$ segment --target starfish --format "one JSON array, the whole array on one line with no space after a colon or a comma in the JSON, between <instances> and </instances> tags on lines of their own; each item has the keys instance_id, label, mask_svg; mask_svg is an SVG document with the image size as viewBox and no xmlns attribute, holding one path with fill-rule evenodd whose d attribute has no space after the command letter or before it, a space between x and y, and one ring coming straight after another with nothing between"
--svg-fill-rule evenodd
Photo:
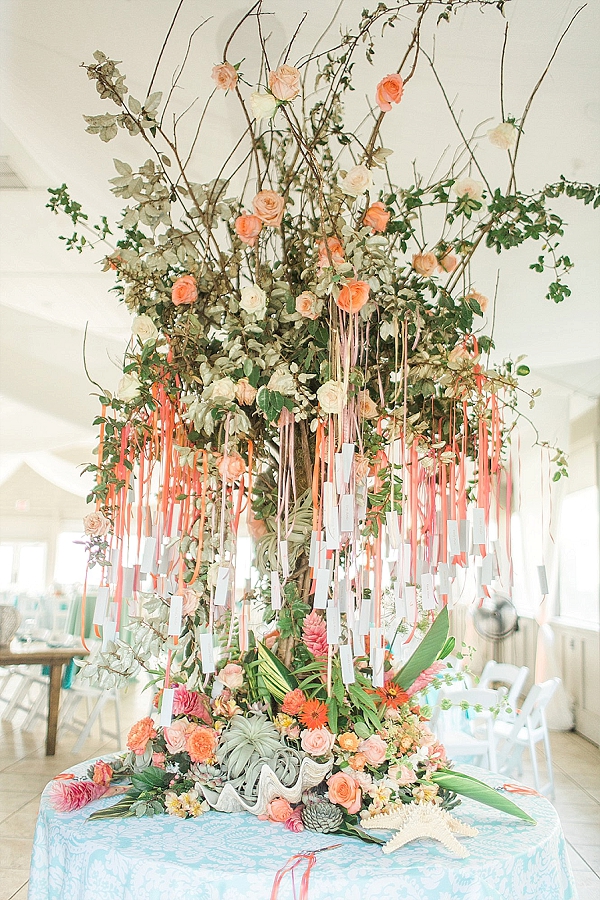
<instances>
[{"instance_id":1,"label":"starfish","mask_svg":"<svg viewBox=\"0 0 600 900\"><path fill-rule=\"evenodd\" d=\"M427 837L438 841L449 851L463 858L469 856L469 851L455 838L454 834L469 837L477 836L478 831L459 820L434 803L411 803L384 813L361 820L361 827L366 830L378 829L395 831L394 836L382 847L383 853L390 853L409 842Z\"/></svg>"}]
</instances>

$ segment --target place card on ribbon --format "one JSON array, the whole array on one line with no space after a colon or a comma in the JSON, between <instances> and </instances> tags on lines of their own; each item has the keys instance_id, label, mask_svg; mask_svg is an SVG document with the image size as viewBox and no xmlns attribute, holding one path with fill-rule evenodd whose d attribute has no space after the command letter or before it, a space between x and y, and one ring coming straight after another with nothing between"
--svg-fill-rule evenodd
<instances>
[{"instance_id":1,"label":"place card on ribbon","mask_svg":"<svg viewBox=\"0 0 600 900\"><path fill-rule=\"evenodd\" d=\"M334 481L325 481L323 485L323 506L325 519L326 519L335 505L337 505L337 497Z\"/></svg>"},{"instance_id":2,"label":"place card on ribbon","mask_svg":"<svg viewBox=\"0 0 600 900\"><path fill-rule=\"evenodd\" d=\"M347 595L347 583L345 577L338 580L336 585L333 586L337 588L337 597L340 613L346 613L347 609L346 601Z\"/></svg>"},{"instance_id":3,"label":"place card on ribbon","mask_svg":"<svg viewBox=\"0 0 600 900\"><path fill-rule=\"evenodd\" d=\"M274 611L280 610L282 606L281 589L279 574L276 570L272 570L270 578L271 588L271 606Z\"/></svg>"},{"instance_id":4,"label":"place card on ribbon","mask_svg":"<svg viewBox=\"0 0 600 900\"><path fill-rule=\"evenodd\" d=\"M99 626L103 625L106 619L110 592L109 586L98 587L92 624Z\"/></svg>"},{"instance_id":5,"label":"place card on ribbon","mask_svg":"<svg viewBox=\"0 0 600 900\"><path fill-rule=\"evenodd\" d=\"M161 695L161 708L159 718L159 726L168 727L171 725L175 688L164 688Z\"/></svg>"},{"instance_id":6,"label":"place card on ribbon","mask_svg":"<svg viewBox=\"0 0 600 900\"><path fill-rule=\"evenodd\" d=\"M435 533L432 540L431 544L430 561L433 566L437 566L438 561L439 557L439 549L440 537L439 533Z\"/></svg>"},{"instance_id":7,"label":"place card on ribbon","mask_svg":"<svg viewBox=\"0 0 600 900\"><path fill-rule=\"evenodd\" d=\"M341 630L340 615L340 610L338 606L329 601L326 611L327 641L330 644L334 645L339 643Z\"/></svg>"},{"instance_id":8,"label":"place card on ribbon","mask_svg":"<svg viewBox=\"0 0 600 900\"><path fill-rule=\"evenodd\" d=\"M133 597L134 571L133 567L123 567L122 594L123 598L128 599Z\"/></svg>"},{"instance_id":9,"label":"place card on ribbon","mask_svg":"<svg viewBox=\"0 0 600 900\"><path fill-rule=\"evenodd\" d=\"M461 553L466 553L469 551L470 537L470 524L468 520L461 519L459 522L459 545Z\"/></svg>"},{"instance_id":10,"label":"place card on ribbon","mask_svg":"<svg viewBox=\"0 0 600 900\"><path fill-rule=\"evenodd\" d=\"M491 585L493 578L493 555L489 553L482 559L481 572L481 581L482 585Z\"/></svg>"},{"instance_id":11,"label":"place card on ribbon","mask_svg":"<svg viewBox=\"0 0 600 900\"><path fill-rule=\"evenodd\" d=\"M404 543L402 546L402 580L406 583L410 582L411 577L412 548L410 543Z\"/></svg>"},{"instance_id":12,"label":"place card on ribbon","mask_svg":"<svg viewBox=\"0 0 600 900\"><path fill-rule=\"evenodd\" d=\"M406 602L403 591L403 586L399 580L397 579L395 583L394 595L395 603L395 615L398 620L407 619L407 609Z\"/></svg>"},{"instance_id":13,"label":"place card on ribbon","mask_svg":"<svg viewBox=\"0 0 600 900\"><path fill-rule=\"evenodd\" d=\"M353 660L352 649L349 644L342 644L338 646L341 666L342 681L346 686L355 682L355 674Z\"/></svg>"},{"instance_id":14,"label":"place card on ribbon","mask_svg":"<svg viewBox=\"0 0 600 900\"><path fill-rule=\"evenodd\" d=\"M322 534L316 531L311 531L311 537L309 553L309 566L312 568L318 568L319 548L320 542L322 538Z\"/></svg>"},{"instance_id":15,"label":"place card on ribbon","mask_svg":"<svg viewBox=\"0 0 600 900\"><path fill-rule=\"evenodd\" d=\"M156 548L156 538L152 537L147 537L145 540L140 572L146 574L151 573L154 567Z\"/></svg>"},{"instance_id":16,"label":"place card on ribbon","mask_svg":"<svg viewBox=\"0 0 600 900\"><path fill-rule=\"evenodd\" d=\"M113 549L110 554L110 562L111 564L108 571L108 578L109 584L114 585L117 583L119 564L120 566L120 551L117 549Z\"/></svg>"},{"instance_id":17,"label":"place card on ribbon","mask_svg":"<svg viewBox=\"0 0 600 900\"><path fill-rule=\"evenodd\" d=\"M230 567L226 566L219 566L217 573L217 578L214 601L215 605L222 606L226 605L228 597L230 574Z\"/></svg>"},{"instance_id":18,"label":"place card on ribbon","mask_svg":"<svg viewBox=\"0 0 600 900\"><path fill-rule=\"evenodd\" d=\"M390 547L397 550L401 544L401 535L399 525L399 516L397 512L393 511L386 512L386 523L388 532Z\"/></svg>"},{"instance_id":19,"label":"place card on ribbon","mask_svg":"<svg viewBox=\"0 0 600 900\"><path fill-rule=\"evenodd\" d=\"M182 618L183 596L175 594L171 597L170 604L168 625L167 634L174 637L179 637L181 630Z\"/></svg>"},{"instance_id":20,"label":"place card on ribbon","mask_svg":"<svg viewBox=\"0 0 600 900\"><path fill-rule=\"evenodd\" d=\"M417 615L417 605L416 586L412 585L404 585L404 598L406 606L407 616L407 620L410 622L415 622Z\"/></svg>"},{"instance_id":21,"label":"place card on ribbon","mask_svg":"<svg viewBox=\"0 0 600 900\"><path fill-rule=\"evenodd\" d=\"M450 556L453 557L461 554L461 547L459 533L459 526L457 520L447 520L447 527L448 547Z\"/></svg>"},{"instance_id":22,"label":"place card on ribbon","mask_svg":"<svg viewBox=\"0 0 600 900\"><path fill-rule=\"evenodd\" d=\"M354 531L354 519L355 499L354 494L351 493L341 496L341 525L340 529L342 533L349 533Z\"/></svg>"},{"instance_id":23,"label":"place card on ribbon","mask_svg":"<svg viewBox=\"0 0 600 900\"><path fill-rule=\"evenodd\" d=\"M287 540L281 540L279 547L279 554L283 580L285 581L290 577L289 559L288 544Z\"/></svg>"},{"instance_id":24,"label":"place card on ribbon","mask_svg":"<svg viewBox=\"0 0 600 900\"><path fill-rule=\"evenodd\" d=\"M482 599L485 597L485 593L483 589L482 580L482 566L477 566L475 570L476 576L476 599Z\"/></svg>"},{"instance_id":25,"label":"place card on ribbon","mask_svg":"<svg viewBox=\"0 0 600 900\"><path fill-rule=\"evenodd\" d=\"M372 626L369 631L370 641L370 646L369 663L373 669L374 668L375 662L375 652L377 648L381 648L383 645L383 628Z\"/></svg>"},{"instance_id":26,"label":"place card on ribbon","mask_svg":"<svg viewBox=\"0 0 600 900\"><path fill-rule=\"evenodd\" d=\"M343 469L343 459L342 454L342 452L335 453L335 480L337 492L339 494L341 494L344 486Z\"/></svg>"},{"instance_id":27,"label":"place card on ribbon","mask_svg":"<svg viewBox=\"0 0 600 900\"><path fill-rule=\"evenodd\" d=\"M428 573L424 573L421 577L421 594L422 606L424 610L429 611L436 609L436 602L434 590L434 578L432 574Z\"/></svg>"},{"instance_id":28,"label":"place card on ribbon","mask_svg":"<svg viewBox=\"0 0 600 900\"><path fill-rule=\"evenodd\" d=\"M484 508L475 507L473 510L473 532L472 536L473 544L478 545L486 544L486 535L485 512Z\"/></svg>"},{"instance_id":29,"label":"place card on ribbon","mask_svg":"<svg viewBox=\"0 0 600 900\"><path fill-rule=\"evenodd\" d=\"M363 597L361 604L359 620L358 632L361 636L366 635L369 633L371 621L371 599Z\"/></svg>"},{"instance_id":30,"label":"place card on ribbon","mask_svg":"<svg viewBox=\"0 0 600 900\"><path fill-rule=\"evenodd\" d=\"M363 656L365 653L365 645L364 636L360 634L357 629L354 629L352 633L352 639L355 655L359 656Z\"/></svg>"},{"instance_id":31,"label":"place card on ribbon","mask_svg":"<svg viewBox=\"0 0 600 900\"><path fill-rule=\"evenodd\" d=\"M342 460L343 480L345 484L349 483L352 467L355 451L355 443L343 443L342 448Z\"/></svg>"},{"instance_id":32,"label":"place card on ribbon","mask_svg":"<svg viewBox=\"0 0 600 900\"><path fill-rule=\"evenodd\" d=\"M214 648L212 631L199 634L200 652L202 668L203 674L209 674L215 672L214 657Z\"/></svg>"},{"instance_id":33,"label":"place card on ribbon","mask_svg":"<svg viewBox=\"0 0 600 900\"><path fill-rule=\"evenodd\" d=\"M329 595L329 587L331 579L331 572L329 568L318 568L317 573L313 607L316 609L326 609Z\"/></svg>"},{"instance_id":34,"label":"place card on ribbon","mask_svg":"<svg viewBox=\"0 0 600 900\"><path fill-rule=\"evenodd\" d=\"M373 656L372 679L373 688L383 688L385 679L384 674L384 656L385 652L383 647L376 647Z\"/></svg>"},{"instance_id":35,"label":"place card on ribbon","mask_svg":"<svg viewBox=\"0 0 600 900\"><path fill-rule=\"evenodd\" d=\"M545 564L537 566L538 576L540 588L542 595L546 595L549 593L549 589Z\"/></svg>"},{"instance_id":36,"label":"place card on ribbon","mask_svg":"<svg viewBox=\"0 0 600 900\"><path fill-rule=\"evenodd\" d=\"M169 567L169 563L171 552L169 547L165 546L162 551L158 572L159 575L167 575Z\"/></svg>"},{"instance_id":37,"label":"place card on ribbon","mask_svg":"<svg viewBox=\"0 0 600 900\"><path fill-rule=\"evenodd\" d=\"M338 505L334 504L330 509L326 517L326 546L327 550L335 550L339 549L340 543L340 533L339 510Z\"/></svg>"},{"instance_id":38,"label":"place card on ribbon","mask_svg":"<svg viewBox=\"0 0 600 900\"><path fill-rule=\"evenodd\" d=\"M449 567L447 563L439 563L437 572L439 581L439 590L441 595L450 595Z\"/></svg>"},{"instance_id":39,"label":"place card on ribbon","mask_svg":"<svg viewBox=\"0 0 600 900\"><path fill-rule=\"evenodd\" d=\"M106 651L109 643L114 641L116 636L116 621L106 619L103 624L102 637L102 652Z\"/></svg>"}]
</instances>

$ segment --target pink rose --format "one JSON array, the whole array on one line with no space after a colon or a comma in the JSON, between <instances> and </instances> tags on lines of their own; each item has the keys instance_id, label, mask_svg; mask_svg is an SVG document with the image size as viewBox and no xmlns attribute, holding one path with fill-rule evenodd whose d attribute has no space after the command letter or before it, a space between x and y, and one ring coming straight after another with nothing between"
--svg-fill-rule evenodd
<instances>
[{"instance_id":1,"label":"pink rose","mask_svg":"<svg viewBox=\"0 0 600 900\"><path fill-rule=\"evenodd\" d=\"M341 265L345 262L343 246L337 237L330 237L327 241L327 246L323 240L318 243L318 260L317 264L319 269L329 267L332 263L334 266ZM331 263L329 262L329 255L331 256Z\"/></svg>"},{"instance_id":2,"label":"pink rose","mask_svg":"<svg viewBox=\"0 0 600 900\"><path fill-rule=\"evenodd\" d=\"M229 663L222 669L221 669L218 675L219 680L231 690L235 690L241 687L244 682L244 671L241 665L233 663Z\"/></svg>"},{"instance_id":3,"label":"pink rose","mask_svg":"<svg viewBox=\"0 0 600 900\"><path fill-rule=\"evenodd\" d=\"M186 746L186 732L190 724L186 718L180 719L174 721L171 726L164 726L163 731L168 751L173 754L183 752Z\"/></svg>"},{"instance_id":4,"label":"pink rose","mask_svg":"<svg viewBox=\"0 0 600 900\"><path fill-rule=\"evenodd\" d=\"M275 191L269 190L261 190L254 198L252 202L253 208L256 215L264 224L274 227L279 227L282 221L285 205L285 201L283 197Z\"/></svg>"},{"instance_id":5,"label":"pink rose","mask_svg":"<svg viewBox=\"0 0 600 900\"><path fill-rule=\"evenodd\" d=\"M394 103L398 104L402 98L403 90L403 79L396 73L385 76L377 85L376 94L376 101L378 105L383 112L389 112L392 108L391 104Z\"/></svg>"},{"instance_id":6,"label":"pink rose","mask_svg":"<svg viewBox=\"0 0 600 900\"><path fill-rule=\"evenodd\" d=\"M388 774L390 778L396 781L399 785L404 786L411 783L414 783L417 779L416 773L410 768L404 765L390 767Z\"/></svg>"},{"instance_id":7,"label":"pink rose","mask_svg":"<svg viewBox=\"0 0 600 900\"><path fill-rule=\"evenodd\" d=\"M319 317L323 307L323 301L310 291L304 291L296 299L295 307L297 312L303 317L308 319L315 320Z\"/></svg>"},{"instance_id":8,"label":"pink rose","mask_svg":"<svg viewBox=\"0 0 600 900\"><path fill-rule=\"evenodd\" d=\"M235 68L229 63L226 62L213 67L211 76L215 83L217 89L226 91L234 89L238 80L238 74Z\"/></svg>"},{"instance_id":9,"label":"pink rose","mask_svg":"<svg viewBox=\"0 0 600 900\"><path fill-rule=\"evenodd\" d=\"M189 275L179 277L172 286L172 301L174 305L189 305L194 303L197 299L197 288L195 279Z\"/></svg>"},{"instance_id":10,"label":"pink rose","mask_svg":"<svg viewBox=\"0 0 600 900\"><path fill-rule=\"evenodd\" d=\"M306 729L301 732L301 746L304 751L310 755L316 757L328 755L333 747L335 740L335 736L325 727L315 729Z\"/></svg>"},{"instance_id":11,"label":"pink rose","mask_svg":"<svg viewBox=\"0 0 600 900\"><path fill-rule=\"evenodd\" d=\"M110 522L100 511L90 513L83 518L83 523L85 534L94 537L100 537L106 535L110 527Z\"/></svg>"},{"instance_id":12,"label":"pink rose","mask_svg":"<svg viewBox=\"0 0 600 900\"><path fill-rule=\"evenodd\" d=\"M164 753L156 752L152 756L152 766L160 768L165 768L165 763L166 757Z\"/></svg>"},{"instance_id":13,"label":"pink rose","mask_svg":"<svg viewBox=\"0 0 600 900\"><path fill-rule=\"evenodd\" d=\"M378 735L374 735L361 742L359 746L359 751L365 755L368 763L373 766L379 766L386 759L387 746L386 742Z\"/></svg>"},{"instance_id":14,"label":"pink rose","mask_svg":"<svg viewBox=\"0 0 600 900\"><path fill-rule=\"evenodd\" d=\"M289 101L295 99L298 95L300 91L300 71L296 68L285 64L270 72L268 77L270 89L275 98L281 101Z\"/></svg>"},{"instance_id":15,"label":"pink rose","mask_svg":"<svg viewBox=\"0 0 600 900\"><path fill-rule=\"evenodd\" d=\"M193 616L198 608L200 597L192 588L187 588L183 590L182 616Z\"/></svg>"},{"instance_id":16,"label":"pink rose","mask_svg":"<svg viewBox=\"0 0 600 900\"><path fill-rule=\"evenodd\" d=\"M236 218L235 223L235 231L241 241L251 246L255 245L259 234L262 228L262 221L257 215L247 214L243 214Z\"/></svg>"},{"instance_id":17,"label":"pink rose","mask_svg":"<svg viewBox=\"0 0 600 900\"><path fill-rule=\"evenodd\" d=\"M225 456L221 456L217 464L220 475L224 478L226 473L227 481L237 481L246 471L246 465L241 455L234 451Z\"/></svg>"},{"instance_id":18,"label":"pink rose","mask_svg":"<svg viewBox=\"0 0 600 900\"><path fill-rule=\"evenodd\" d=\"M434 253L431 252L425 253L414 254L412 260L412 268L420 275L427 277L431 277L435 272L438 266L438 260Z\"/></svg>"},{"instance_id":19,"label":"pink rose","mask_svg":"<svg viewBox=\"0 0 600 900\"><path fill-rule=\"evenodd\" d=\"M179 685L175 688L173 704L173 715L177 716L181 715L190 716L201 719L208 724L212 724L212 720L208 711L209 701L207 697L196 692L190 691L185 685Z\"/></svg>"},{"instance_id":20,"label":"pink rose","mask_svg":"<svg viewBox=\"0 0 600 900\"><path fill-rule=\"evenodd\" d=\"M337 804L346 808L349 814L355 814L359 812L362 800L362 794L360 789L355 780L350 776L340 771L331 776L328 782L328 795L330 802Z\"/></svg>"}]
</instances>

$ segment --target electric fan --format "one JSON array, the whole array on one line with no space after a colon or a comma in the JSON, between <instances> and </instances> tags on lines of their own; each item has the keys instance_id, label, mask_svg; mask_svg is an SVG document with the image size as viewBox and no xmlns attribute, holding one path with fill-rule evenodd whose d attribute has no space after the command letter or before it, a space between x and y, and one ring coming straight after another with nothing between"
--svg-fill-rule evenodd
<instances>
[{"instance_id":1,"label":"electric fan","mask_svg":"<svg viewBox=\"0 0 600 900\"><path fill-rule=\"evenodd\" d=\"M485 597L480 606L476 607L473 614L475 629L480 636L494 643L494 658L500 662L500 650L502 642L509 636L518 630L518 616L515 606L507 595L496 592L489 597Z\"/></svg>"}]
</instances>

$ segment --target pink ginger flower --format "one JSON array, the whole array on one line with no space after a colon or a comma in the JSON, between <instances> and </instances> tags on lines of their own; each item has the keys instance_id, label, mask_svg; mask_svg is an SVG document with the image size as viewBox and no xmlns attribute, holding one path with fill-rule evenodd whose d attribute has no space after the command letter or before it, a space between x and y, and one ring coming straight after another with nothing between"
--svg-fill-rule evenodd
<instances>
[{"instance_id":1,"label":"pink ginger flower","mask_svg":"<svg viewBox=\"0 0 600 900\"><path fill-rule=\"evenodd\" d=\"M59 781L53 782L49 797L51 805L59 812L66 813L74 811L103 796L107 790L107 786L89 781Z\"/></svg>"},{"instance_id":2,"label":"pink ginger flower","mask_svg":"<svg viewBox=\"0 0 600 900\"><path fill-rule=\"evenodd\" d=\"M189 691L185 685L178 685L175 689L173 704L173 716L184 715L199 718L207 724L211 726L212 720L208 708L209 701L207 697L198 693L193 691Z\"/></svg>"},{"instance_id":3,"label":"pink ginger flower","mask_svg":"<svg viewBox=\"0 0 600 900\"><path fill-rule=\"evenodd\" d=\"M284 823L285 828L295 833L298 833L304 830L304 825L301 816L304 806L300 803L292 812L289 818Z\"/></svg>"},{"instance_id":4,"label":"pink ginger flower","mask_svg":"<svg viewBox=\"0 0 600 900\"><path fill-rule=\"evenodd\" d=\"M446 663L442 661L439 661L432 664L429 668L425 669L406 692L409 698L428 687L437 675L442 671L446 669Z\"/></svg>"},{"instance_id":5,"label":"pink ginger flower","mask_svg":"<svg viewBox=\"0 0 600 900\"><path fill-rule=\"evenodd\" d=\"M303 625L303 640L308 650L317 658L326 656L328 651L327 634L327 629L325 621L316 610L312 610L310 614L305 619Z\"/></svg>"}]
</instances>

